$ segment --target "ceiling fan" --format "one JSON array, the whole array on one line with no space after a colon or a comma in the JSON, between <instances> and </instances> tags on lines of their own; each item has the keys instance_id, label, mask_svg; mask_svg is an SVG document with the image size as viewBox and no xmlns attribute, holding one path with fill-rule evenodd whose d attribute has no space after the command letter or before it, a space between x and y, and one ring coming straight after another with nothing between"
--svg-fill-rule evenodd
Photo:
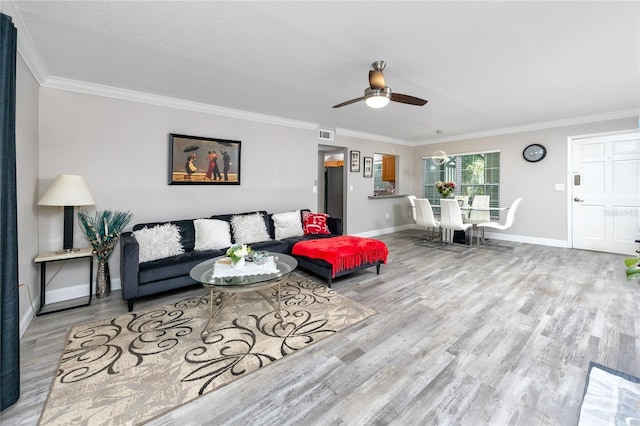
<instances>
[{"instance_id":1,"label":"ceiling fan","mask_svg":"<svg viewBox=\"0 0 640 426\"><path fill-rule=\"evenodd\" d=\"M364 92L364 96L341 103L333 106L333 108L339 108L359 101L364 100L367 105L372 108L381 108L385 106L391 101L413 105L421 106L425 105L427 101L416 97L392 92L391 88L386 86L383 71L386 65L385 61L375 61L372 65L373 70L369 70L369 81L370 87L366 88Z\"/></svg>"}]
</instances>

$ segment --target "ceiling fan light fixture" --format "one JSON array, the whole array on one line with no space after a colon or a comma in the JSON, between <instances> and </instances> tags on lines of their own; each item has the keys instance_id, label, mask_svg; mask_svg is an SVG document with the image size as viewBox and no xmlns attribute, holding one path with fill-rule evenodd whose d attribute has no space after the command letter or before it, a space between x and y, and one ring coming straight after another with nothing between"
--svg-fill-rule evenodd
<instances>
[{"instance_id":1,"label":"ceiling fan light fixture","mask_svg":"<svg viewBox=\"0 0 640 426\"><path fill-rule=\"evenodd\" d=\"M385 81L383 71L386 65L384 61L377 61L372 64L373 69L369 71L369 87L365 89L363 97L352 99L333 106L332 108L338 108L364 100L367 106L371 108L383 108L391 101L409 105L422 106L426 104L427 100L404 94L396 93L392 93L391 89L385 85Z\"/></svg>"},{"instance_id":2,"label":"ceiling fan light fixture","mask_svg":"<svg viewBox=\"0 0 640 426\"><path fill-rule=\"evenodd\" d=\"M370 87L365 90L365 94L364 96L366 105L371 108L382 108L389 104L391 97L391 90L388 86L383 89L375 89Z\"/></svg>"}]
</instances>

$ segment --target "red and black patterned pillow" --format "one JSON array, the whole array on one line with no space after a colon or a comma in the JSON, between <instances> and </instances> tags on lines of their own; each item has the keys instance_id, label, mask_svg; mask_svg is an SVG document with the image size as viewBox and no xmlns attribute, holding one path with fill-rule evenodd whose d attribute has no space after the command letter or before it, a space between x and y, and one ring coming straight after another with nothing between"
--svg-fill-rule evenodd
<instances>
[{"instance_id":1,"label":"red and black patterned pillow","mask_svg":"<svg viewBox=\"0 0 640 426\"><path fill-rule=\"evenodd\" d=\"M327 218L330 217L326 214L320 213L312 213L306 211L302 212L303 224L304 235L315 234L324 234L329 235L330 233L327 223Z\"/></svg>"}]
</instances>

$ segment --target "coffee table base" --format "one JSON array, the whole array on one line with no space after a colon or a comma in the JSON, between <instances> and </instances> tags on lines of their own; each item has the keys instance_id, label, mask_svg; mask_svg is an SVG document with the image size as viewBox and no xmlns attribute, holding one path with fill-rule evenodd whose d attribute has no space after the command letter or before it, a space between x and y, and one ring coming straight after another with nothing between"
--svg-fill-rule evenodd
<instances>
[{"instance_id":1,"label":"coffee table base","mask_svg":"<svg viewBox=\"0 0 640 426\"><path fill-rule=\"evenodd\" d=\"M284 328L287 324L286 316L287 312L281 310L280 283L280 279L275 283L269 283L268 287L276 290L277 298L277 304L272 300L271 296L263 291L263 287L259 288L241 287L234 287L232 292L228 291L231 288L225 288L210 286L210 296L209 300L210 306L209 315L209 319L201 334L203 342L210 333L209 329L226 306L234 300L240 293L251 292L256 292L269 303L276 313L277 318L281 319L281 327ZM214 299L218 306L214 313ZM214 298L214 293L220 293Z\"/></svg>"}]
</instances>

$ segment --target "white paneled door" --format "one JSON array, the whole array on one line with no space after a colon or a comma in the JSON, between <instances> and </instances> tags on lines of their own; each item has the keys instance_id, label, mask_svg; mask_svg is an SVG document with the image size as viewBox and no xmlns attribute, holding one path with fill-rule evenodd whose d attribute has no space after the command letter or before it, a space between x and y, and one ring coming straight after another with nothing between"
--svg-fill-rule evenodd
<instances>
[{"instance_id":1,"label":"white paneled door","mask_svg":"<svg viewBox=\"0 0 640 426\"><path fill-rule=\"evenodd\" d=\"M639 246L633 241L639 239L640 227L640 132L632 133L571 140L572 162L571 190L572 220L572 239L574 248L632 255Z\"/></svg>"}]
</instances>

